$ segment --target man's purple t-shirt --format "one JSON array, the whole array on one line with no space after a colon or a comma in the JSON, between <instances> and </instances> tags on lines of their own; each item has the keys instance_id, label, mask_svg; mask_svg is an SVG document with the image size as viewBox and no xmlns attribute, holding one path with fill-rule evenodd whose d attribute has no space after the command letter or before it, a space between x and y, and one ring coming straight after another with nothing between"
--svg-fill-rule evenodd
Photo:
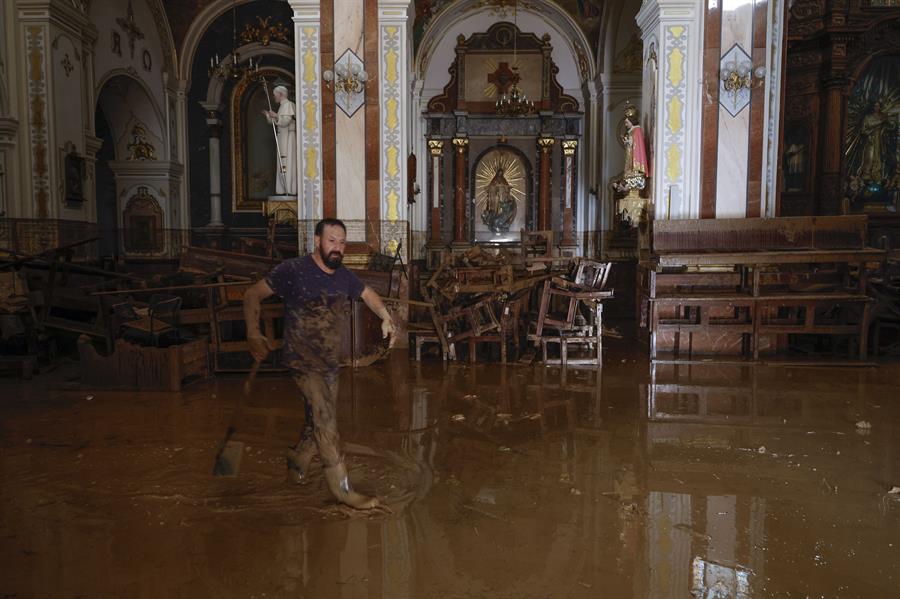
<instances>
[{"instance_id":1,"label":"man's purple t-shirt","mask_svg":"<svg viewBox=\"0 0 900 599\"><path fill-rule=\"evenodd\" d=\"M342 335L338 328L339 317L347 317L349 301L359 299L365 286L354 273L342 266L332 274L325 273L309 255L284 261L269 273L266 280L271 289L284 300L285 308L284 344L283 353L285 361L292 370L302 372L317 372L324 375L333 374L337 371Z\"/></svg>"}]
</instances>

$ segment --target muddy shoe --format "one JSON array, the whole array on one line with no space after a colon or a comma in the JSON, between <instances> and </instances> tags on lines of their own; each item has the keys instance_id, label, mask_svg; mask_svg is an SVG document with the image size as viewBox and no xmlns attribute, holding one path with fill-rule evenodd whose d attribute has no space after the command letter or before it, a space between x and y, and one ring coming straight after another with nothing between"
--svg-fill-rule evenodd
<instances>
[{"instance_id":1,"label":"muddy shoe","mask_svg":"<svg viewBox=\"0 0 900 599\"><path fill-rule=\"evenodd\" d=\"M380 503L376 497L369 497L358 493L352 490L346 468L342 462L336 466L324 468L326 481L330 490L335 497L339 501L351 507L362 510L372 509L380 506Z\"/></svg>"},{"instance_id":2,"label":"muddy shoe","mask_svg":"<svg viewBox=\"0 0 900 599\"><path fill-rule=\"evenodd\" d=\"M314 444L306 444L300 443L296 447L288 449L285 454L288 472L288 476L291 481L299 484L306 482L310 464L316 452Z\"/></svg>"}]
</instances>

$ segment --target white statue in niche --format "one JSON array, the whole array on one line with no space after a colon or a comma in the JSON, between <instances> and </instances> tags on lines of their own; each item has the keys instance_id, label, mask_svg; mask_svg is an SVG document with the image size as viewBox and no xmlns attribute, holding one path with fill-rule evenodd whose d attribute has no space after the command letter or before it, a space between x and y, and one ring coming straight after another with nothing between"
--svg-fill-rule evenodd
<instances>
[{"instance_id":1,"label":"white statue in niche","mask_svg":"<svg viewBox=\"0 0 900 599\"><path fill-rule=\"evenodd\" d=\"M263 111L264 116L276 127L276 195L297 196L297 167L296 144L296 114L295 105L288 97L288 89L282 85L278 85L273 90L273 95L279 107L277 112L270 110Z\"/></svg>"}]
</instances>

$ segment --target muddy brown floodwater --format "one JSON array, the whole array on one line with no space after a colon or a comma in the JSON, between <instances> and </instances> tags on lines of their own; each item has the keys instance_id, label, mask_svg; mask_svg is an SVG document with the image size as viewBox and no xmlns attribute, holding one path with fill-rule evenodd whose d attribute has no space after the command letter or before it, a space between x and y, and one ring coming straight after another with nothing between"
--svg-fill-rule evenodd
<instances>
[{"instance_id":1,"label":"muddy brown floodwater","mask_svg":"<svg viewBox=\"0 0 900 599\"><path fill-rule=\"evenodd\" d=\"M339 422L354 485L363 492L380 494L394 513L356 514L340 509L330 499L317 461L306 485L287 480L282 451L294 441L304 419L293 382L286 376L262 376L234 438L246 445L237 478L213 478L211 469L243 379L223 378L173 394L63 390L58 383L78 370L64 368L29 383L0 379L0 597L142 597L477 598L875 598L900 597L900 495L888 491L900 482L898 363L868 368L800 368L713 364L651 366L633 350L612 346L602 372L526 366L418 364L397 351L387 363L341 375Z\"/></svg>"}]
</instances>

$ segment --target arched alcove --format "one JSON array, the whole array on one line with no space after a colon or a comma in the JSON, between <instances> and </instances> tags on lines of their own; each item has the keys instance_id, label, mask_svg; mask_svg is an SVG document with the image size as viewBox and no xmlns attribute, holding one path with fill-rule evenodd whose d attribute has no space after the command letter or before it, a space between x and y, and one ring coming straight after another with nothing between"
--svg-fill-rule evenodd
<instances>
[{"instance_id":1,"label":"arched alcove","mask_svg":"<svg viewBox=\"0 0 900 599\"><path fill-rule=\"evenodd\" d=\"M123 207L117 193L123 182L117 182L112 165L118 162L139 161L159 161L166 157L164 118L146 83L128 73L112 71L100 81L94 118L94 136L103 141L96 156L94 182L101 255L117 256L122 253L120 245L120 227Z\"/></svg>"},{"instance_id":2,"label":"arched alcove","mask_svg":"<svg viewBox=\"0 0 900 599\"><path fill-rule=\"evenodd\" d=\"M142 136L150 146L158 159L164 159L166 154L164 118L161 110L144 82L125 72L113 72L108 74L107 79L101 80L97 95L97 106L104 114L115 143L116 160L129 160L129 146L134 140L134 131L136 126L143 128Z\"/></svg>"},{"instance_id":3,"label":"arched alcove","mask_svg":"<svg viewBox=\"0 0 900 599\"><path fill-rule=\"evenodd\" d=\"M236 113L235 107L247 107L234 95L250 87L247 80L210 76L210 66L218 59L225 65L231 65L230 53L235 48L242 63L252 58L268 76L268 90L271 95L273 80L286 83L293 100L293 39L292 12L288 4L254 0L249 2L213 2L205 8L191 24L182 46L180 76L187 82L188 90L186 101L191 222L201 225L212 223L219 214L221 223L229 227L261 227L266 224L259 201L246 201L247 173L237 172L236 159L246 166L246 130L238 131L243 123L266 124L259 111ZM243 35L247 26L259 28L261 19L282 33L265 39ZM215 202L220 211L215 215L211 202ZM277 157L271 139L273 164Z\"/></svg>"}]
</instances>

